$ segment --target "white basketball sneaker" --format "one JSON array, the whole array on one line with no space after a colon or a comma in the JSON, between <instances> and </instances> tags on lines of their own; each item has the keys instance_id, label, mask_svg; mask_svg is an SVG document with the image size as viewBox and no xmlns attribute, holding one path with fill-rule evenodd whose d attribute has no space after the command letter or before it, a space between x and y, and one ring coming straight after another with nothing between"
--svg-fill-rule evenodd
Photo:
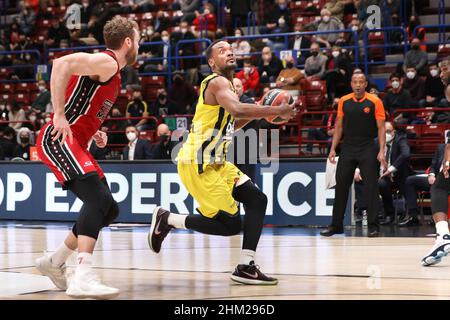
<instances>
[{"instance_id":1,"label":"white basketball sneaker","mask_svg":"<svg viewBox=\"0 0 450 320\"><path fill-rule=\"evenodd\" d=\"M68 289L66 290L66 294L71 297L81 299L85 298L102 299L112 299L118 296L120 292L118 288L109 287L101 283L101 281L97 274L96 274L91 270L81 272L77 269L72 279L70 280Z\"/></svg>"},{"instance_id":2,"label":"white basketball sneaker","mask_svg":"<svg viewBox=\"0 0 450 320\"><path fill-rule=\"evenodd\" d=\"M450 235L448 234L447 234L443 236L442 240L438 241L436 241L432 249L429 254L426 255L422 260L422 266L429 266L434 265L440 262L441 262L442 257L447 256L447 255L450 251Z\"/></svg>"},{"instance_id":3,"label":"white basketball sneaker","mask_svg":"<svg viewBox=\"0 0 450 320\"><path fill-rule=\"evenodd\" d=\"M35 264L36 268L40 271L41 274L48 277L54 283L56 287L62 290L66 290L67 288L66 266L65 263L60 266L53 265L50 256L47 254L42 257L36 259Z\"/></svg>"}]
</instances>

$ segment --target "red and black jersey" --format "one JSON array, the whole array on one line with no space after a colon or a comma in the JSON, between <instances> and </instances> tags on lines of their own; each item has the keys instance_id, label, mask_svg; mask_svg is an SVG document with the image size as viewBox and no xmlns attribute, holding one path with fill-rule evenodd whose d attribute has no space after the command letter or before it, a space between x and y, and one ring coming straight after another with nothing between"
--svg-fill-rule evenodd
<instances>
[{"instance_id":1,"label":"red and black jersey","mask_svg":"<svg viewBox=\"0 0 450 320\"><path fill-rule=\"evenodd\" d=\"M104 82L97 81L92 79L88 76L84 76L72 75L67 86L65 97L65 116L71 126L72 133L82 146L87 145L92 136L96 133L107 116L110 110L115 102L120 91L120 70L119 63L114 53L110 49L102 52L112 57L116 60L118 66L117 71L108 81Z\"/></svg>"}]
</instances>

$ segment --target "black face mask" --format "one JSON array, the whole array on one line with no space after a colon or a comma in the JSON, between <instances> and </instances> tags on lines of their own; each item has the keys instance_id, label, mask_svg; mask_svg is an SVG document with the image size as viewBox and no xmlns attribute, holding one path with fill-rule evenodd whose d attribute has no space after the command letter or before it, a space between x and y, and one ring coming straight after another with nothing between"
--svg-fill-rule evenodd
<instances>
[{"instance_id":1,"label":"black face mask","mask_svg":"<svg viewBox=\"0 0 450 320\"><path fill-rule=\"evenodd\" d=\"M319 52L315 51L311 52L311 53L314 57L318 56Z\"/></svg>"},{"instance_id":2,"label":"black face mask","mask_svg":"<svg viewBox=\"0 0 450 320\"><path fill-rule=\"evenodd\" d=\"M139 101L140 103L141 99L140 97L136 97L132 100L134 100L134 102L138 103Z\"/></svg>"},{"instance_id":3,"label":"black face mask","mask_svg":"<svg viewBox=\"0 0 450 320\"><path fill-rule=\"evenodd\" d=\"M183 83L183 79L180 77L175 77L174 79L174 83L178 85L182 84Z\"/></svg>"},{"instance_id":4,"label":"black face mask","mask_svg":"<svg viewBox=\"0 0 450 320\"><path fill-rule=\"evenodd\" d=\"M22 144L28 144L29 142L29 138L25 137L21 137L20 140Z\"/></svg>"},{"instance_id":5,"label":"black face mask","mask_svg":"<svg viewBox=\"0 0 450 320\"><path fill-rule=\"evenodd\" d=\"M121 117L121 114L112 114L112 117L115 118Z\"/></svg>"},{"instance_id":6,"label":"black face mask","mask_svg":"<svg viewBox=\"0 0 450 320\"><path fill-rule=\"evenodd\" d=\"M287 62L286 65L286 67L290 69L291 68L293 68L294 64L291 62Z\"/></svg>"},{"instance_id":7,"label":"black face mask","mask_svg":"<svg viewBox=\"0 0 450 320\"><path fill-rule=\"evenodd\" d=\"M219 39L224 37L225 35L222 33L216 33L216 39Z\"/></svg>"},{"instance_id":8,"label":"black face mask","mask_svg":"<svg viewBox=\"0 0 450 320\"><path fill-rule=\"evenodd\" d=\"M413 44L412 49L417 50L418 50L420 46L418 45L414 45Z\"/></svg>"},{"instance_id":9,"label":"black face mask","mask_svg":"<svg viewBox=\"0 0 450 320\"><path fill-rule=\"evenodd\" d=\"M164 134L159 137L159 141L164 142L168 141L169 139L169 135Z\"/></svg>"},{"instance_id":10,"label":"black face mask","mask_svg":"<svg viewBox=\"0 0 450 320\"><path fill-rule=\"evenodd\" d=\"M167 95L165 94L159 94L158 97L159 100L165 100L167 97Z\"/></svg>"}]
</instances>

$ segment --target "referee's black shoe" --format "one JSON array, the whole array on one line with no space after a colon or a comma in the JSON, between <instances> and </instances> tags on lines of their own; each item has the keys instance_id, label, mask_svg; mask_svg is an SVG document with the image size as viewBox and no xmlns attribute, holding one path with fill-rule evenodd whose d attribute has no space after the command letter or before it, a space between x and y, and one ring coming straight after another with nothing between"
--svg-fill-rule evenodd
<instances>
[{"instance_id":1,"label":"referee's black shoe","mask_svg":"<svg viewBox=\"0 0 450 320\"><path fill-rule=\"evenodd\" d=\"M343 234L344 232L344 231L343 227L339 227L331 226L331 225L324 230L320 232L320 235L327 237L333 236L335 234Z\"/></svg>"}]
</instances>

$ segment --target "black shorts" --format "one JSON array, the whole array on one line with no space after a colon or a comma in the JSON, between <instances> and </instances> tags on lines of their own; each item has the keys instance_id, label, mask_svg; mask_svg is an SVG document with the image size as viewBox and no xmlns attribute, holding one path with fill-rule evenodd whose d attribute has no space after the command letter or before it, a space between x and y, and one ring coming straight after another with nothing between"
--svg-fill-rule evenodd
<instances>
[{"instance_id":1,"label":"black shorts","mask_svg":"<svg viewBox=\"0 0 450 320\"><path fill-rule=\"evenodd\" d=\"M432 185L430 190L431 194L431 203L432 215L439 212L444 213L448 213L448 198L450 194L450 178L446 179L441 172L439 173L434 184Z\"/></svg>"}]
</instances>

